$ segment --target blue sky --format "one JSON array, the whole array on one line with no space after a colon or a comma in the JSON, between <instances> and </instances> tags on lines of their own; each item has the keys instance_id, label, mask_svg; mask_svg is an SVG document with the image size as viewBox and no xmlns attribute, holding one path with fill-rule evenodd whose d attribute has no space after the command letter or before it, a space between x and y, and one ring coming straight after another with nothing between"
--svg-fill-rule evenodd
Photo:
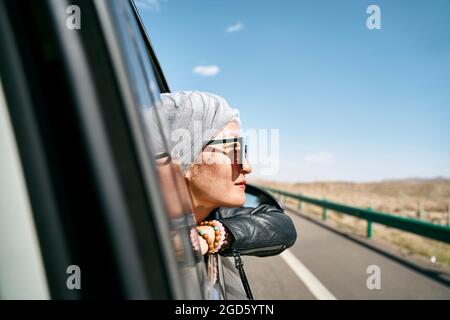
<instances>
[{"instance_id":1,"label":"blue sky","mask_svg":"<svg viewBox=\"0 0 450 320\"><path fill-rule=\"evenodd\" d=\"M450 1L442 0L424 1L375 1L353 0L316 1L216 0L140 0L138 6L157 55L172 90L196 90L213 92L222 96L233 106L239 108L244 128L280 129L280 164L276 174L264 175L257 164L252 176L288 182L325 180L370 181L416 177L428 178L439 176L450 177L450 21ZM381 8L381 30L370 30L366 27L367 7L373 3Z\"/></svg>"}]
</instances>

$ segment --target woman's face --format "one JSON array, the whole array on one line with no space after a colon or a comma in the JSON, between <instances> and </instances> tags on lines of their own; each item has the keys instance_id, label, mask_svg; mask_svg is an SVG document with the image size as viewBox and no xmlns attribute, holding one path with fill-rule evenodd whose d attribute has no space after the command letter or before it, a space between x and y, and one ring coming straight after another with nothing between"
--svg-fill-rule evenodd
<instances>
[{"instance_id":1,"label":"woman's face","mask_svg":"<svg viewBox=\"0 0 450 320\"><path fill-rule=\"evenodd\" d=\"M199 155L195 164L191 165L186 174L194 203L194 207L201 207L213 209L219 207L241 207L245 202L245 175L250 173L252 169L250 165L244 157L241 161L237 161L233 142L228 144L219 144L207 146ZM224 128L214 139L219 139L240 137L239 123L234 122L230 122ZM243 165L239 164L242 160Z\"/></svg>"}]
</instances>

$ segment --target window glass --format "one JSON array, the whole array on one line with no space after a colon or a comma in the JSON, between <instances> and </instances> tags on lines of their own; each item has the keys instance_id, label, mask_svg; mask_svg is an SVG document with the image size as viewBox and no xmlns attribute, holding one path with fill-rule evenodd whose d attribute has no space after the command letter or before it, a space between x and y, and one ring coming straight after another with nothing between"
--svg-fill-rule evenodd
<instances>
[{"instance_id":1,"label":"window glass","mask_svg":"<svg viewBox=\"0 0 450 320\"><path fill-rule=\"evenodd\" d=\"M115 13L120 15L121 19L117 19L120 25L116 26L122 40L121 49L126 60L127 75L132 87L134 102L141 116L141 122L148 148L149 159L156 167L161 191L170 223L171 231L171 237L175 250L175 254L185 286L185 293L188 298L201 299L205 294L207 285L205 281L205 268L202 257L194 254L190 239L198 237L196 233L190 233L195 223L187 187L181 174L181 169L178 163L170 158L171 145L168 138L168 128L165 116L159 111L162 107L160 96L160 91L151 58L148 51L142 34L130 3L124 0L119 2L119 11Z\"/></svg>"}]
</instances>

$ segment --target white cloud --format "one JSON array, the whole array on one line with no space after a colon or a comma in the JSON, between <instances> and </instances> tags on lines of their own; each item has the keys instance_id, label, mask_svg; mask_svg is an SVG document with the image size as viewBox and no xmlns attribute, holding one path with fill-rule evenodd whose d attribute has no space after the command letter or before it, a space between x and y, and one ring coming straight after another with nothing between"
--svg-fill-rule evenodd
<instances>
[{"instance_id":1,"label":"white cloud","mask_svg":"<svg viewBox=\"0 0 450 320\"><path fill-rule=\"evenodd\" d=\"M146 9L154 11L160 11L161 7L161 2L164 1L168 1L166 0L135 0L135 2L136 6L142 9Z\"/></svg>"},{"instance_id":2,"label":"white cloud","mask_svg":"<svg viewBox=\"0 0 450 320\"><path fill-rule=\"evenodd\" d=\"M220 68L216 65L212 65L206 66L198 65L200 66L196 66L193 70L193 72L202 76L214 76L220 72Z\"/></svg>"},{"instance_id":3,"label":"white cloud","mask_svg":"<svg viewBox=\"0 0 450 320\"><path fill-rule=\"evenodd\" d=\"M237 23L226 28L226 32L229 33L231 33L239 31L243 29L244 27L242 23L241 22L237 22Z\"/></svg>"},{"instance_id":4,"label":"white cloud","mask_svg":"<svg viewBox=\"0 0 450 320\"><path fill-rule=\"evenodd\" d=\"M319 153L315 153L304 156L304 160L309 163L322 164L333 164L334 162L334 155L330 153L326 152L317 152Z\"/></svg>"}]
</instances>

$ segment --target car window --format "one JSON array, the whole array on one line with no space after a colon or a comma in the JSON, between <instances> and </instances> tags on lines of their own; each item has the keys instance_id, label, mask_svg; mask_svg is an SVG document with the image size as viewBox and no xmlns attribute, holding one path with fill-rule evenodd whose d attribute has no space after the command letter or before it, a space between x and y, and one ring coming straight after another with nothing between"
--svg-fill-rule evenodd
<instances>
[{"instance_id":1,"label":"car window","mask_svg":"<svg viewBox=\"0 0 450 320\"><path fill-rule=\"evenodd\" d=\"M163 198L171 232L170 236L175 250L174 254L183 280L184 296L191 299L199 299L203 297L206 290L205 274L205 267L202 257L194 254L191 243L191 231L195 224L189 195L178 163L170 157L172 145L168 136L168 128L165 116L161 111L160 88L154 71L155 67L150 56L133 7L128 0L119 1L118 14L126 19L120 19L121 24L116 26L122 40L121 48L126 59L125 63L133 94L134 104L140 115L140 124L145 137L148 154L148 161L155 165L162 197Z\"/></svg>"},{"instance_id":2,"label":"car window","mask_svg":"<svg viewBox=\"0 0 450 320\"><path fill-rule=\"evenodd\" d=\"M158 111L162 106L159 99L161 76L155 77L155 63L133 10L132 2L125 0L110 2L100 1L75 1L85 11L81 33L66 29L64 3L56 1L36 2L26 6L26 1L8 2L7 10L0 10L14 28L2 28L9 40L2 43L3 51L9 53L2 56L2 80L6 79L5 94L17 138L41 251L33 241L33 221L29 220L16 235L26 232L27 249L18 247L29 259L26 264L35 270L33 274L41 296L45 297L45 281L52 298L86 298L111 296L133 298L162 297L198 299L206 297L208 285L203 257L193 254L190 238L195 223L188 193L179 165L168 156L171 150L164 118ZM81 266L83 290L72 290L67 287L67 266ZM1 226L10 226L19 215L2 215ZM39 261L36 256L44 261L46 279L39 276ZM12 267L2 262L0 274L3 278ZM1 291L9 284L1 279ZM12 235L7 232L2 232L2 240ZM26 204L26 194L22 193L20 201ZM8 210L10 202L2 201L2 205ZM26 217L26 205L21 216Z\"/></svg>"}]
</instances>

